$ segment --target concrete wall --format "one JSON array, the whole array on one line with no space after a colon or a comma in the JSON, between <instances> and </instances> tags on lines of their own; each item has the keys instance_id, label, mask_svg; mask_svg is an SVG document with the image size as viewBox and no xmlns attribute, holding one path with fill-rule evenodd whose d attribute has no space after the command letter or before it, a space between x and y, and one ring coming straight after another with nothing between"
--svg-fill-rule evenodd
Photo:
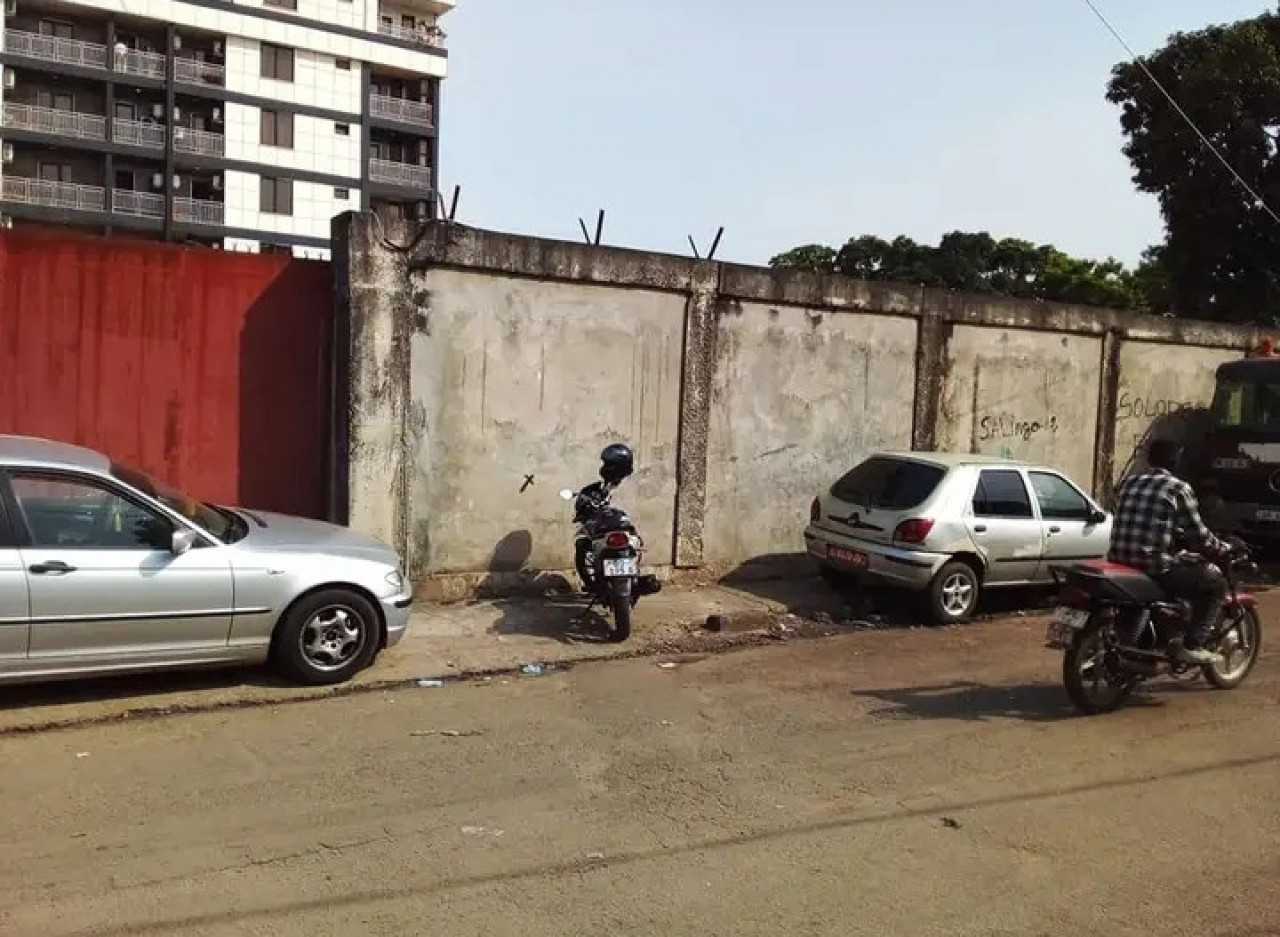
<instances>
[{"instance_id":1,"label":"concrete wall","mask_svg":"<svg viewBox=\"0 0 1280 937\"><path fill-rule=\"evenodd\" d=\"M1114 458L1111 479L1113 484L1123 477L1127 468L1141 461L1139 448L1149 434L1187 440L1192 438L1203 422L1204 413L1211 402L1216 368L1222 363L1240 357L1234 349L1182 347L1173 352L1167 344L1136 341L1122 343L1118 358L1118 382L1115 406Z\"/></svg>"},{"instance_id":2,"label":"concrete wall","mask_svg":"<svg viewBox=\"0 0 1280 937\"><path fill-rule=\"evenodd\" d=\"M820 486L830 483L834 466L851 466L876 449L910 449L914 392L916 324L909 319L875 315L855 316L828 314L820 309L745 303L730 306L719 316L708 450L704 562L729 568L750 558L803 551L802 525L797 525Z\"/></svg>"},{"instance_id":3,"label":"concrete wall","mask_svg":"<svg viewBox=\"0 0 1280 937\"><path fill-rule=\"evenodd\" d=\"M427 322L412 338L411 394L417 431L410 472L411 564L424 573L561 569L572 565L571 510L557 495L562 487L578 488L596 478L598 452L611 442L626 440L636 452L637 472L619 497L651 544L650 562L667 567L672 563L684 302L678 294L560 282L548 282L439 268L421 273Z\"/></svg>"},{"instance_id":4,"label":"concrete wall","mask_svg":"<svg viewBox=\"0 0 1280 937\"><path fill-rule=\"evenodd\" d=\"M1087 486L1092 484L1094 467L1092 446L1071 443L1095 439L1101 366L1101 339L1088 336L975 326L957 326L947 344L944 389L934 449L973 452L1051 464Z\"/></svg>"},{"instance_id":5,"label":"concrete wall","mask_svg":"<svg viewBox=\"0 0 1280 937\"><path fill-rule=\"evenodd\" d=\"M411 572L429 595L458 595L482 583L501 587L570 565L569 516L556 490L591 480L600 447L621 438L637 449L639 471L620 493L649 542L653 566L719 574L799 552L808 504L816 492L874 449L950 449L1033 459L1061 469L1104 498L1140 440L1152 432L1187 434L1211 396L1214 367L1258 343L1255 330L753 268L500 234L436 222L424 228L375 224L369 216L349 214L335 220L334 244L338 321L350 333L337 376L348 397L346 417L335 436L350 475L333 494L354 525L388 538L409 557Z\"/></svg>"}]
</instances>

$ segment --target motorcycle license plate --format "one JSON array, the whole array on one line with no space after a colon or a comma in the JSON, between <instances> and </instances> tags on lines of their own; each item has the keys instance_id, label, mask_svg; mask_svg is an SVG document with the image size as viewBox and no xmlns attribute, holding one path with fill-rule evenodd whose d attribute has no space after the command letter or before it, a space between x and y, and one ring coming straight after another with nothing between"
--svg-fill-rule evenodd
<instances>
[{"instance_id":1,"label":"motorcycle license plate","mask_svg":"<svg viewBox=\"0 0 1280 937\"><path fill-rule=\"evenodd\" d=\"M1089 613L1082 610L1065 607L1059 607L1055 612L1053 620L1048 625L1046 636L1046 645L1051 648L1063 649L1069 646L1075 632L1084 628L1089 618Z\"/></svg>"},{"instance_id":2,"label":"motorcycle license plate","mask_svg":"<svg viewBox=\"0 0 1280 937\"><path fill-rule=\"evenodd\" d=\"M622 577L639 575L638 562L636 558L617 558L602 560L603 571L604 577Z\"/></svg>"}]
</instances>

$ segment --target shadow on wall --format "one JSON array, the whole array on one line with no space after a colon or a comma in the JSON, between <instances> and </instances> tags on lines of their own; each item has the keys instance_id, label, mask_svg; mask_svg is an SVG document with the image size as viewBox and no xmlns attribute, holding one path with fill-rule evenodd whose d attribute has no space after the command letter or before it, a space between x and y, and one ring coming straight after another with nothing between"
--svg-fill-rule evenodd
<instances>
[{"instance_id":1,"label":"shadow on wall","mask_svg":"<svg viewBox=\"0 0 1280 937\"><path fill-rule=\"evenodd\" d=\"M1198 407L1183 409L1157 417L1139 439L1116 477L1119 480L1148 468L1145 456L1148 445L1159 439L1173 439L1183 444L1183 455L1177 471L1182 477L1196 483L1200 467L1197 458L1202 449L1209 426L1209 408Z\"/></svg>"},{"instance_id":2,"label":"shadow on wall","mask_svg":"<svg viewBox=\"0 0 1280 937\"><path fill-rule=\"evenodd\" d=\"M328 474L327 436L332 423L328 393L332 311L332 278L328 263L292 259L286 264L246 311L240 339L240 391L238 477L239 501L243 506L317 518L326 517L326 489Z\"/></svg>"},{"instance_id":3,"label":"shadow on wall","mask_svg":"<svg viewBox=\"0 0 1280 937\"><path fill-rule=\"evenodd\" d=\"M488 631L498 635L513 634L549 637L567 644L600 643L608 640L610 629L607 619L593 610L588 611L589 602L564 575L527 569L527 564L533 549L533 535L527 530L516 530L505 535L494 547L487 566L488 573L475 590L476 599L490 601L500 614ZM534 595L545 601L531 603L526 600Z\"/></svg>"}]
</instances>

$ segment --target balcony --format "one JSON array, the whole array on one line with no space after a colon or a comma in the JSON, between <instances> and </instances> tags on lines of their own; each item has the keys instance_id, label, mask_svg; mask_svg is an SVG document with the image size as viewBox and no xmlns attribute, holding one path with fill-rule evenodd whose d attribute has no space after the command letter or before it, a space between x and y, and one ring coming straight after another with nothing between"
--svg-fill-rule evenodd
<instances>
[{"instance_id":1,"label":"balcony","mask_svg":"<svg viewBox=\"0 0 1280 937\"><path fill-rule=\"evenodd\" d=\"M173 130L173 147L176 152L207 156L221 157L225 151L225 135L175 126Z\"/></svg>"},{"instance_id":2,"label":"balcony","mask_svg":"<svg viewBox=\"0 0 1280 937\"><path fill-rule=\"evenodd\" d=\"M103 211L105 207L105 191L102 187L61 182L55 182L26 177L5 175L0 182L0 198L6 201L46 207L87 211Z\"/></svg>"},{"instance_id":3,"label":"balcony","mask_svg":"<svg viewBox=\"0 0 1280 937\"><path fill-rule=\"evenodd\" d=\"M209 200L180 197L173 199L173 217L175 221L205 225L215 227L221 227L224 223L224 203Z\"/></svg>"},{"instance_id":4,"label":"balcony","mask_svg":"<svg viewBox=\"0 0 1280 937\"><path fill-rule=\"evenodd\" d=\"M160 124L116 117L112 125L112 137L114 142L149 149L163 149L165 141L165 127Z\"/></svg>"},{"instance_id":5,"label":"balcony","mask_svg":"<svg viewBox=\"0 0 1280 937\"><path fill-rule=\"evenodd\" d=\"M112 189L112 213L148 218L164 218L164 197L151 193Z\"/></svg>"},{"instance_id":6,"label":"balcony","mask_svg":"<svg viewBox=\"0 0 1280 937\"><path fill-rule=\"evenodd\" d=\"M379 21L378 31L380 34L434 48L444 48L446 39L444 32L437 27L409 27L393 23Z\"/></svg>"},{"instance_id":7,"label":"balcony","mask_svg":"<svg viewBox=\"0 0 1280 937\"><path fill-rule=\"evenodd\" d=\"M430 190L432 185L432 172L429 167L375 158L371 158L369 164L369 178L374 181L394 184L411 188Z\"/></svg>"},{"instance_id":8,"label":"balcony","mask_svg":"<svg viewBox=\"0 0 1280 937\"><path fill-rule=\"evenodd\" d=\"M34 132L85 140L106 140L105 118L97 115L15 103L7 102L3 105L2 122L4 128Z\"/></svg>"},{"instance_id":9,"label":"balcony","mask_svg":"<svg viewBox=\"0 0 1280 937\"><path fill-rule=\"evenodd\" d=\"M428 128L433 127L433 109L431 104L375 93L371 93L369 109L372 116Z\"/></svg>"},{"instance_id":10,"label":"balcony","mask_svg":"<svg viewBox=\"0 0 1280 937\"><path fill-rule=\"evenodd\" d=\"M103 69L107 67L107 48L102 45L75 40L42 35L25 31L6 29L4 34L5 40L5 52L14 55L82 67Z\"/></svg>"},{"instance_id":11,"label":"balcony","mask_svg":"<svg viewBox=\"0 0 1280 937\"><path fill-rule=\"evenodd\" d=\"M225 85L226 71L224 65L188 58L177 58L174 62L174 73L175 81L179 83L198 85L210 84L220 86Z\"/></svg>"},{"instance_id":12,"label":"balcony","mask_svg":"<svg viewBox=\"0 0 1280 937\"><path fill-rule=\"evenodd\" d=\"M114 70L119 73L141 76L157 80L164 80L166 76L166 60L164 55L159 53L136 51L113 54Z\"/></svg>"}]
</instances>

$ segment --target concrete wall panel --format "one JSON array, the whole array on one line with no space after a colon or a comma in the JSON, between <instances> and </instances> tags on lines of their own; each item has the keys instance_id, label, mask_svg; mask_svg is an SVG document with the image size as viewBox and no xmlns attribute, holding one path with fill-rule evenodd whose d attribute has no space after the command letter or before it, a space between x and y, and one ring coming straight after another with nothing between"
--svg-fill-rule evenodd
<instances>
[{"instance_id":1,"label":"concrete wall panel","mask_svg":"<svg viewBox=\"0 0 1280 937\"><path fill-rule=\"evenodd\" d=\"M1225 361L1238 359L1242 353L1232 349L1192 347L1140 342L1123 342L1119 355L1119 379L1116 400L1116 417L1113 483L1119 481L1134 462L1137 451L1148 435L1187 440L1203 427L1204 411L1212 401L1216 368Z\"/></svg>"},{"instance_id":2,"label":"concrete wall panel","mask_svg":"<svg viewBox=\"0 0 1280 937\"><path fill-rule=\"evenodd\" d=\"M822 485L828 484L876 448L909 449L915 377L916 322L910 318L834 312L747 302L719 315L708 452L704 560L714 566L730 566L767 555L804 551L802 534L810 502Z\"/></svg>"},{"instance_id":3,"label":"concrete wall panel","mask_svg":"<svg viewBox=\"0 0 1280 937\"><path fill-rule=\"evenodd\" d=\"M424 313L411 347L415 437L410 486L412 506L411 563L416 574L568 568L572 565L571 512L556 492L595 480L599 452L608 442L625 441L636 451L637 472L616 495L617 502L630 509L651 550L646 563L671 564L685 296L679 294L530 280L439 268L419 277Z\"/></svg>"},{"instance_id":4,"label":"concrete wall panel","mask_svg":"<svg viewBox=\"0 0 1280 937\"><path fill-rule=\"evenodd\" d=\"M1092 483L1101 365L1101 339L1086 336L957 325L951 334L936 448L942 451L972 452L1040 462L1061 470L1087 489Z\"/></svg>"}]
</instances>

